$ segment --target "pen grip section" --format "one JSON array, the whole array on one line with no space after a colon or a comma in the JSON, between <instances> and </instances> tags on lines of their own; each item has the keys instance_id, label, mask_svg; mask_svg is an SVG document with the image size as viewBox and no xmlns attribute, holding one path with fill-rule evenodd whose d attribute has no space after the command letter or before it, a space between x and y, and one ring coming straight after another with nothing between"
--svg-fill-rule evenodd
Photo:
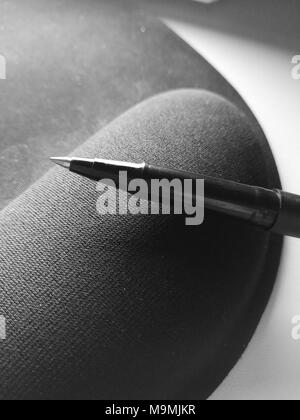
<instances>
[{"instance_id":1,"label":"pen grip section","mask_svg":"<svg viewBox=\"0 0 300 420\"><path fill-rule=\"evenodd\" d=\"M206 176L197 175L182 171L166 169L150 165L146 165L144 175L148 177L171 180L176 179L184 180L185 179L204 179L204 201L205 209L213 211L233 217L267 229L271 229L276 221L280 207L280 199L275 191L222 179Z\"/></svg>"},{"instance_id":2,"label":"pen grip section","mask_svg":"<svg viewBox=\"0 0 300 420\"><path fill-rule=\"evenodd\" d=\"M272 230L276 233L293 237L300 238L300 196L278 190L277 193L280 198L280 210L279 215L274 226Z\"/></svg>"}]
</instances>

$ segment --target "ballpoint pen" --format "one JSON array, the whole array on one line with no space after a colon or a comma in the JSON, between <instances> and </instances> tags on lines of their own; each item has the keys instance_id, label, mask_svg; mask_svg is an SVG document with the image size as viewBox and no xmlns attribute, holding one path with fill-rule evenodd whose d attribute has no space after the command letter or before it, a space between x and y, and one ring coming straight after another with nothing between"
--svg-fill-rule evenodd
<instances>
[{"instance_id":1,"label":"ballpoint pen","mask_svg":"<svg viewBox=\"0 0 300 420\"><path fill-rule=\"evenodd\" d=\"M300 238L300 196L276 189L268 189L213 177L196 175L192 173L149 165L145 163L139 164L99 159L63 158L50 158L53 162L67 169L72 172L95 181L100 181L104 179L109 179L115 181L117 188L120 171L126 171L129 180L134 179L143 179L148 182L154 179L181 180L189 179L194 180L203 179L205 183L205 190L204 205L206 209L225 214L249 222L254 225L278 234Z\"/></svg>"}]
</instances>

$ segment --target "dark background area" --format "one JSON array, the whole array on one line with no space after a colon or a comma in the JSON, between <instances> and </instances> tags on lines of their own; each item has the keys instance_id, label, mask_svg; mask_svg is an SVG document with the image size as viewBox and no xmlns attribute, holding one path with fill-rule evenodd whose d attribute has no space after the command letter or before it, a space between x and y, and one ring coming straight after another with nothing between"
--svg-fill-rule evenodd
<instances>
[{"instance_id":1,"label":"dark background area","mask_svg":"<svg viewBox=\"0 0 300 420\"><path fill-rule=\"evenodd\" d=\"M144 1L124 0L19 0L0 1L0 53L7 58L7 80L0 82L0 210L4 207L50 168L49 156L68 154L90 136L131 106L152 95L171 89L191 87L206 88L228 96L240 106L246 107L227 83L182 41L170 31L157 19L151 16L152 12ZM203 10L203 5L185 2L193 10Z\"/></svg>"},{"instance_id":2,"label":"dark background area","mask_svg":"<svg viewBox=\"0 0 300 420\"><path fill-rule=\"evenodd\" d=\"M299 25L300 5L299 0L221 0L208 4L203 3L190 0L140 0L144 8L154 14L206 27L225 33L229 33L234 36L268 44L277 48L291 49L294 53L299 50L299 39L300 29Z\"/></svg>"}]
</instances>

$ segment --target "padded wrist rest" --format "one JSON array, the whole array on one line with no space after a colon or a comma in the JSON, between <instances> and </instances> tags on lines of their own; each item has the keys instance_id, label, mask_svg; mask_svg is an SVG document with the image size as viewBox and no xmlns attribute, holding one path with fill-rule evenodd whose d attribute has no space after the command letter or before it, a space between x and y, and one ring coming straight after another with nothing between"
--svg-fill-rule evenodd
<instances>
[{"instance_id":1,"label":"padded wrist rest","mask_svg":"<svg viewBox=\"0 0 300 420\"><path fill-rule=\"evenodd\" d=\"M161 22L144 11L143 2L133 0L19 0L11 0L0 5L0 24L4 29L1 33L0 53L7 57L7 80L0 82L0 210L22 193L50 168L49 156L66 155L107 124L134 105L151 96L169 90L181 88L200 88L214 91L231 100L246 112L257 135L263 138L263 134L248 108L231 86L221 75L190 47L173 33Z\"/></svg>"},{"instance_id":2,"label":"padded wrist rest","mask_svg":"<svg viewBox=\"0 0 300 420\"><path fill-rule=\"evenodd\" d=\"M196 399L207 398L235 365L254 333L272 290L280 258L282 239L233 219L207 212L204 225L197 227L186 227L180 216L99 216L96 211L97 193L95 184L56 167L0 213L0 311L7 319L7 340L0 342L0 399ZM215 94L196 90L183 90L160 95L140 104L121 116L101 131L73 154L80 156L147 162L268 187L280 187L277 171L268 145L241 111L228 101Z\"/></svg>"}]
</instances>

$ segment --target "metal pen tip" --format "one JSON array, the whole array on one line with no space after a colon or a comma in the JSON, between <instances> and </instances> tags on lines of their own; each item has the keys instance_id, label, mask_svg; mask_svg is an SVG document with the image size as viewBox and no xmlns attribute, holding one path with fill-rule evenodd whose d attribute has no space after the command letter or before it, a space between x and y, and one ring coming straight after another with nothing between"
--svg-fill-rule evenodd
<instances>
[{"instance_id":1,"label":"metal pen tip","mask_svg":"<svg viewBox=\"0 0 300 420\"><path fill-rule=\"evenodd\" d=\"M70 169L70 167L72 160L71 158L63 157L51 157L50 160L56 164L63 167L67 169Z\"/></svg>"}]
</instances>

